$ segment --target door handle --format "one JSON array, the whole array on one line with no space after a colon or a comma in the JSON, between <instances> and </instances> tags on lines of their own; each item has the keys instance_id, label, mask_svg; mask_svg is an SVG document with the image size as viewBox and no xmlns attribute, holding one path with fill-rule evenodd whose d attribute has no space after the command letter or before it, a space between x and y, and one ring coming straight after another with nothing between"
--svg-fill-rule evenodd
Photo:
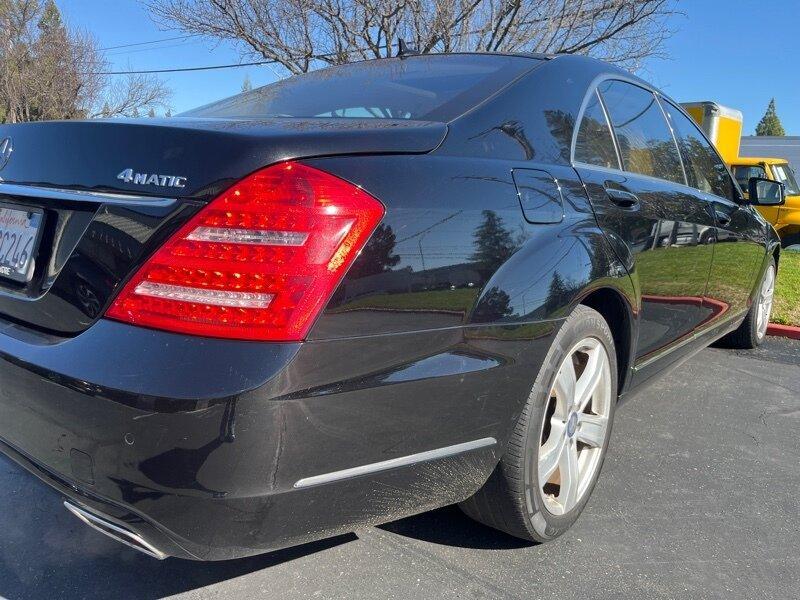
<instances>
[{"instance_id":1,"label":"door handle","mask_svg":"<svg viewBox=\"0 0 800 600\"><path fill-rule=\"evenodd\" d=\"M608 196L613 203L624 208L631 208L639 204L639 198L633 193L615 188L607 187L605 189Z\"/></svg>"},{"instance_id":2,"label":"door handle","mask_svg":"<svg viewBox=\"0 0 800 600\"><path fill-rule=\"evenodd\" d=\"M730 215L720 210L716 210L715 213L718 224L723 227L729 225L732 219Z\"/></svg>"}]
</instances>

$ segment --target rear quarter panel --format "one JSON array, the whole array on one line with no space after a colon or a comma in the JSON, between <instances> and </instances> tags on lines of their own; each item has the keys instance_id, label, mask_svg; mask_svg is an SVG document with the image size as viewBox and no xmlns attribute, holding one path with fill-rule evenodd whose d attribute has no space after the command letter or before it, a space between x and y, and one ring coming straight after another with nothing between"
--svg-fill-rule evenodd
<instances>
[{"instance_id":1,"label":"rear quarter panel","mask_svg":"<svg viewBox=\"0 0 800 600\"><path fill-rule=\"evenodd\" d=\"M279 478L285 486L294 479L487 437L498 439L497 451L475 463L468 485L452 486L448 476L432 487L419 482L429 495L434 493L441 504L463 499L479 487L499 459L558 328L573 306L594 289L608 286L629 299L632 295L629 277L599 229L581 183L571 167L549 163L436 155L345 157L309 160L305 162L359 185L386 204L386 214L381 226L354 264L293 361L261 394L279 402L285 418ZM547 170L560 184L565 216L559 223L536 224L525 221L512 177L512 169L521 168ZM303 473L289 466L303 463ZM313 451L304 441L315 439ZM394 504L375 491L383 503Z\"/></svg>"},{"instance_id":2,"label":"rear quarter panel","mask_svg":"<svg viewBox=\"0 0 800 600\"><path fill-rule=\"evenodd\" d=\"M387 206L386 216L310 333L312 340L418 331L467 326L512 325L563 319L579 298L598 286L618 287L627 294L627 272L612 253L598 226L581 183L571 167L550 164L432 155L319 159L310 163L362 186ZM559 181L565 216L559 224L533 224L524 220L512 175L512 168L544 169Z\"/></svg>"}]
</instances>

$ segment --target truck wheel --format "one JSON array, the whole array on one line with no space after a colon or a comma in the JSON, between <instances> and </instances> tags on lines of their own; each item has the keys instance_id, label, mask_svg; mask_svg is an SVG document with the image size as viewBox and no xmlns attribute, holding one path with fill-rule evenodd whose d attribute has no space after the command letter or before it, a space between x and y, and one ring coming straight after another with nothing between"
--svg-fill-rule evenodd
<instances>
[{"instance_id":1,"label":"truck wheel","mask_svg":"<svg viewBox=\"0 0 800 600\"><path fill-rule=\"evenodd\" d=\"M459 505L467 515L482 523L523 539L544 542L560 536L577 520L588 500L597 480L607 449L617 398L617 361L613 338L608 325L599 313L581 304L565 320L550 349L510 439L504 456L484 486L473 496Z\"/></svg>"},{"instance_id":2,"label":"truck wheel","mask_svg":"<svg viewBox=\"0 0 800 600\"><path fill-rule=\"evenodd\" d=\"M753 349L760 345L766 337L767 328L771 314L776 276L776 269L774 257L770 257L769 263L760 283L758 294L744 320L738 328L721 339L720 345L728 348L745 349Z\"/></svg>"},{"instance_id":3,"label":"truck wheel","mask_svg":"<svg viewBox=\"0 0 800 600\"><path fill-rule=\"evenodd\" d=\"M781 239L781 244L784 249L788 249L794 247L792 249L800 251L800 232L792 234L786 236Z\"/></svg>"}]
</instances>

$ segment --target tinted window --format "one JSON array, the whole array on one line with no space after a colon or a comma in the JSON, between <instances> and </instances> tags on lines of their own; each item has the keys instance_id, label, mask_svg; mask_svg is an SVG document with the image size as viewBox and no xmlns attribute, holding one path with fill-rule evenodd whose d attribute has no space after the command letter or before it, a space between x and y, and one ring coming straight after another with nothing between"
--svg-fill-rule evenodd
<instances>
[{"instance_id":1,"label":"tinted window","mask_svg":"<svg viewBox=\"0 0 800 600\"><path fill-rule=\"evenodd\" d=\"M574 157L576 161L608 168L621 168L619 163L609 125L598 96L595 92L591 97L582 118L576 140Z\"/></svg>"},{"instance_id":2,"label":"tinted window","mask_svg":"<svg viewBox=\"0 0 800 600\"><path fill-rule=\"evenodd\" d=\"M733 170L734 176L742 190L746 192L748 189L749 179L754 177L761 178L766 178L766 174L765 169L761 166L752 166L740 165L738 166L733 166Z\"/></svg>"},{"instance_id":3,"label":"tinted window","mask_svg":"<svg viewBox=\"0 0 800 600\"><path fill-rule=\"evenodd\" d=\"M410 119L448 121L458 116L537 64L537 59L495 55L467 55L428 56L401 59L388 59L362 62L330 68L292 77L185 113L180 116L242 118L296 117Z\"/></svg>"},{"instance_id":4,"label":"tinted window","mask_svg":"<svg viewBox=\"0 0 800 600\"><path fill-rule=\"evenodd\" d=\"M624 82L612 81L601 84L599 89L609 114L619 147L624 170L684 184L685 180L678 152L672 134L653 93L636 86Z\"/></svg>"},{"instance_id":5,"label":"tinted window","mask_svg":"<svg viewBox=\"0 0 800 600\"><path fill-rule=\"evenodd\" d=\"M729 199L733 199L733 182L725 165L717 153L700 131L695 122L669 103L664 101L663 106L670 119L678 141L689 181L689 185L702 191L720 196Z\"/></svg>"}]
</instances>

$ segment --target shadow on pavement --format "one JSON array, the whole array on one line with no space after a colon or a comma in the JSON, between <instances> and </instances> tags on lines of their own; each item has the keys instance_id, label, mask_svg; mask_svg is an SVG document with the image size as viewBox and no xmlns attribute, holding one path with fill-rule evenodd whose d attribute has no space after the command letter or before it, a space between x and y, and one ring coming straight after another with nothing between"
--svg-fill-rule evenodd
<instances>
[{"instance_id":1,"label":"shadow on pavement","mask_svg":"<svg viewBox=\"0 0 800 600\"><path fill-rule=\"evenodd\" d=\"M476 522L468 517L454 505L382 525L378 527L395 534L437 544L464 548L481 549L518 549L535 545L534 543L511 536Z\"/></svg>"}]
</instances>

